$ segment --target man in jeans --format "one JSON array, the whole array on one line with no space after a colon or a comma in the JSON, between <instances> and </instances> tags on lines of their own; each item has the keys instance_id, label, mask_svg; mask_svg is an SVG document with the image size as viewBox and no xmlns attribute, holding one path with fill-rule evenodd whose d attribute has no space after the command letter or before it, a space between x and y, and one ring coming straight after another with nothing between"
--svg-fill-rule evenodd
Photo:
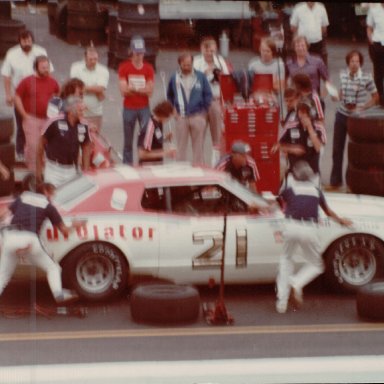
<instances>
[{"instance_id":1,"label":"man in jeans","mask_svg":"<svg viewBox=\"0 0 384 384\"><path fill-rule=\"evenodd\" d=\"M145 42L141 36L133 36L130 43L130 48L132 55L130 59L121 64L118 71L119 81L119 86L121 94L124 98L123 120L124 126L124 137L123 160L124 164L133 164L133 143L135 124L138 119L140 126L140 130L146 126L150 118L149 99L153 92L154 84L154 70L151 64L144 62Z\"/></svg>"}]
</instances>

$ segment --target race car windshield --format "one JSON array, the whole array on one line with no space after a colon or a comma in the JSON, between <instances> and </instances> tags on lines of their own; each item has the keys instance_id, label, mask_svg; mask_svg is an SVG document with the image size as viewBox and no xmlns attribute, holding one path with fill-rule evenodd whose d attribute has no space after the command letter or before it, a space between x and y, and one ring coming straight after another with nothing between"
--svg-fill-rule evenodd
<instances>
[{"instance_id":1,"label":"race car windshield","mask_svg":"<svg viewBox=\"0 0 384 384\"><path fill-rule=\"evenodd\" d=\"M54 198L54 203L59 206L66 210L72 209L76 205L85 199L97 189L97 185L90 179L86 177L82 176L83 177L77 177L58 188L56 194Z\"/></svg>"}]
</instances>

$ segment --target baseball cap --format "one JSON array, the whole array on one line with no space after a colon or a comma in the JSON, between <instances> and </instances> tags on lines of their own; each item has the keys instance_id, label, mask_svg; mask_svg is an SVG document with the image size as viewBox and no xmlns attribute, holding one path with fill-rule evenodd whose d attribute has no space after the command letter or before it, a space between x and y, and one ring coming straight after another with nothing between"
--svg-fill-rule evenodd
<instances>
[{"instance_id":1,"label":"baseball cap","mask_svg":"<svg viewBox=\"0 0 384 384\"><path fill-rule=\"evenodd\" d=\"M145 42L143 38L141 36L137 35L131 38L130 44L130 48L132 52L139 53L145 53L146 51L145 46Z\"/></svg>"},{"instance_id":2,"label":"baseball cap","mask_svg":"<svg viewBox=\"0 0 384 384\"><path fill-rule=\"evenodd\" d=\"M245 154L251 152L251 148L249 144L245 142L241 141L235 141L232 145L231 149L232 153Z\"/></svg>"}]
</instances>

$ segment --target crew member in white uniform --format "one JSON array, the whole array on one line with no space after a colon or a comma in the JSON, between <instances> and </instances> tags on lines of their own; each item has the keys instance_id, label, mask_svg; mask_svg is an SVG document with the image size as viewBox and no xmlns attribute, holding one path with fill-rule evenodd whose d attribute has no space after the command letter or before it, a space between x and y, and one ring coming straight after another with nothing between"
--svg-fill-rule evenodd
<instances>
[{"instance_id":1,"label":"crew member in white uniform","mask_svg":"<svg viewBox=\"0 0 384 384\"><path fill-rule=\"evenodd\" d=\"M341 225L351 226L352 222L348 219L340 217L330 209L321 190L313 180L315 175L312 169L307 162L300 160L293 167L292 174L288 175L287 183L279 197L285 207L286 227L283 232L284 243L283 248L283 253L280 259L279 269L277 279L277 295L276 310L280 313L286 313L288 306L288 302L292 289L292 296L297 305L301 305L303 301L302 289L324 271L324 266L320 251L318 224L318 211L319 205L326 214ZM302 254L306 263L294 274L294 256L298 247L302 248Z\"/></svg>"}]
</instances>

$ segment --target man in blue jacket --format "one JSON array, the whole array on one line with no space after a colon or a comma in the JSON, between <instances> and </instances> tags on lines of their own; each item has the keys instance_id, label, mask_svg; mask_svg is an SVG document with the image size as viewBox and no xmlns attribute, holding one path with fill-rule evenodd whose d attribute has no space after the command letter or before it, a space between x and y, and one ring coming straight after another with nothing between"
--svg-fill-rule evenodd
<instances>
[{"instance_id":1,"label":"man in blue jacket","mask_svg":"<svg viewBox=\"0 0 384 384\"><path fill-rule=\"evenodd\" d=\"M176 136L178 151L177 160L186 160L187 148L190 134L192 142L193 165L204 165L204 143L207 126L207 112L212 100L212 94L210 86L204 73L193 69L193 57L191 53L185 52L178 57L179 69L171 78L168 85L167 95L168 99L176 109Z\"/></svg>"}]
</instances>

